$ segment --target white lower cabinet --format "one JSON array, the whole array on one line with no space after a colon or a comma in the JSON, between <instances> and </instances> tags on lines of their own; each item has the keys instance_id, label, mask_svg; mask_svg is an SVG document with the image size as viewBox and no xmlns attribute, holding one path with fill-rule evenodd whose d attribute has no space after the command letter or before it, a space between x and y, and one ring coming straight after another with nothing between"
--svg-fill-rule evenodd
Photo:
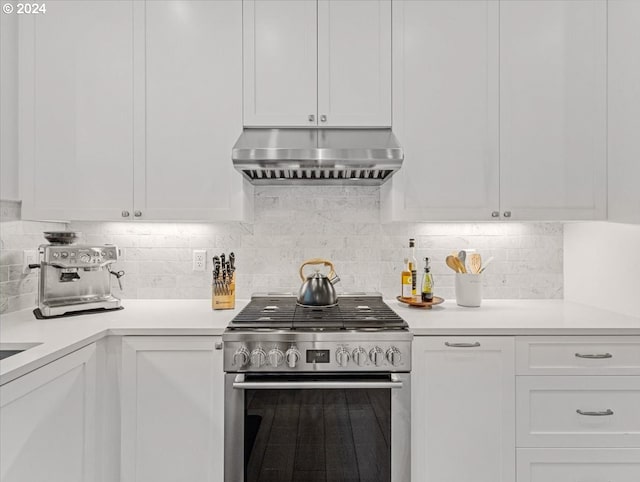
<instances>
[{"instance_id":1,"label":"white lower cabinet","mask_svg":"<svg viewBox=\"0 0 640 482\"><path fill-rule=\"evenodd\" d=\"M517 482L628 482L640 480L640 376L636 376L640 364L638 338L629 336L581 337L540 336L536 337L518 337L516 341L516 398Z\"/></svg>"},{"instance_id":2,"label":"white lower cabinet","mask_svg":"<svg viewBox=\"0 0 640 482\"><path fill-rule=\"evenodd\" d=\"M413 344L412 394L412 480L416 482L513 482L515 478L515 402L514 339L510 337L415 337Z\"/></svg>"},{"instance_id":3,"label":"white lower cabinet","mask_svg":"<svg viewBox=\"0 0 640 482\"><path fill-rule=\"evenodd\" d=\"M640 478L640 449L518 449L517 454L517 482L565 482L570 481L583 482L637 482Z\"/></svg>"},{"instance_id":4,"label":"white lower cabinet","mask_svg":"<svg viewBox=\"0 0 640 482\"><path fill-rule=\"evenodd\" d=\"M197 336L128 336L123 338L122 351L122 409L121 482L173 482L178 481L201 482L219 482L223 480L223 422L224 384L221 337Z\"/></svg>"},{"instance_id":5,"label":"white lower cabinet","mask_svg":"<svg viewBox=\"0 0 640 482\"><path fill-rule=\"evenodd\" d=\"M0 481L5 482L92 482L96 480L95 473L96 363L95 359L96 347L92 344L48 364L0 387Z\"/></svg>"}]
</instances>

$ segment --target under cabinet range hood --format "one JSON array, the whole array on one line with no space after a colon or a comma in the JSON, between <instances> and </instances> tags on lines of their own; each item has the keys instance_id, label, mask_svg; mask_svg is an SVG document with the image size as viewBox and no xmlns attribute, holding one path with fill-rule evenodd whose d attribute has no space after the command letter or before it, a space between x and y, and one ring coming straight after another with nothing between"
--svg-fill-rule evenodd
<instances>
[{"instance_id":1,"label":"under cabinet range hood","mask_svg":"<svg viewBox=\"0 0 640 482\"><path fill-rule=\"evenodd\" d=\"M245 128L232 150L233 165L253 184L271 185L286 184L334 185L380 185L390 178L401 166L404 156L403 151L391 129L384 129L268 128Z\"/></svg>"}]
</instances>

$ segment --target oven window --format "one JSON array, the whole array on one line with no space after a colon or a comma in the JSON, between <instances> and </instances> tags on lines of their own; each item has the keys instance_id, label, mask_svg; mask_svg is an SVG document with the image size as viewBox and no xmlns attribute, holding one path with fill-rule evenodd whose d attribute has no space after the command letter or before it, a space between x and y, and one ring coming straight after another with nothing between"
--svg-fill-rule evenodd
<instances>
[{"instance_id":1,"label":"oven window","mask_svg":"<svg viewBox=\"0 0 640 482\"><path fill-rule=\"evenodd\" d=\"M245 396L245 482L334 481L391 482L391 389L358 389L262 390L247 390Z\"/></svg>"}]
</instances>

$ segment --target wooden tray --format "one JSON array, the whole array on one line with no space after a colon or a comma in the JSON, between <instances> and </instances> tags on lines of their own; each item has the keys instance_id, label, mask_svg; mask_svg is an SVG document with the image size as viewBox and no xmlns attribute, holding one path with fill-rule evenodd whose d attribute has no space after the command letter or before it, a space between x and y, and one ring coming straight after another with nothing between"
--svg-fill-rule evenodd
<instances>
[{"instance_id":1,"label":"wooden tray","mask_svg":"<svg viewBox=\"0 0 640 482\"><path fill-rule=\"evenodd\" d=\"M446 300L440 297L434 296L432 302L424 302L417 298L404 298L400 296L397 296L396 299L401 302L407 304L412 307L417 307L422 308L431 309L433 305L437 305L442 303Z\"/></svg>"}]
</instances>

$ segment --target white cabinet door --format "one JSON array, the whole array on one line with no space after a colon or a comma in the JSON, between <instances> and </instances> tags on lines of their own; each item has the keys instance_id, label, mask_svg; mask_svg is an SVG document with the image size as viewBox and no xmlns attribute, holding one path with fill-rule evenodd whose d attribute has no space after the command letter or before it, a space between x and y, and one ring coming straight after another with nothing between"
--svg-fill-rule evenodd
<instances>
[{"instance_id":1,"label":"white cabinet door","mask_svg":"<svg viewBox=\"0 0 640 482\"><path fill-rule=\"evenodd\" d=\"M638 137L640 130L640 3L636 0L617 0L608 3L608 182L608 213L610 221L633 223L640 223L640 146L640 141Z\"/></svg>"},{"instance_id":2,"label":"white cabinet door","mask_svg":"<svg viewBox=\"0 0 640 482\"><path fill-rule=\"evenodd\" d=\"M141 29L146 29L143 46L146 92L142 129L146 135L146 152L135 159L135 211L140 213L139 219L168 220L219 220L242 219L247 203L244 197L253 191L243 188L242 175L233 169L230 157L232 148L242 130L242 3L233 0L210 2L182 0L170 2L147 2Z\"/></svg>"},{"instance_id":3,"label":"white cabinet door","mask_svg":"<svg viewBox=\"0 0 640 482\"><path fill-rule=\"evenodd\" d=\"M132 1L57 1L48 6L46 14L20 16L20 167L22 215L26 219L57 219L113 220L122 219L121 212L132 207L133 183L131 172L133 157L133 86Z\"/></svg>"},{"instance_id":4,"label":"white cabinet door","mask_svg":"<svg viewBox=\"0 0 640 482\"><path fill-rule=\"evenodd\" d=\"M96 375L95 344L92 344L25 375L0 387L0 481L7 482L43 481L52 482L95 482L95 471L95 379Z\"/></svg>"},{"instance_id":5,"label":"white cabinet door","mask_svg":"<svg viewBox=\"0 0 640 482\"><path fill-rule=\"evenodd\" d=\"M606 137L607 125L606 112L607 4L603 1L573 0L544 2L529 0L500 2L500 191L502 212L509 212L512 219L560 220L565 219L606 219Z\"/></svg>"},{"instance_id":6,"label":"white cabinet door","mask_svg":"<svg viewBox=\"0 0 640 482\"><path fill-rule=\"evenodd\" d=\"M498 2L469 0L459 2L437 1L394 1L393 6L393 129L404 149L405 157L402 169L382 187L383 216L389 220L406 221L451 220L492 220L491 213L499 209L498 112Z\"/></svg>"},{"instance_id":7,"label":"white cabinet door","mask_svg":"<svg viewBox=\"0 0 640 482\"><path fill-rule=\"evenodd\" d=\"M417 482L454 482L463 481L486 482L513 482L515 478L515 403L514 338L416 337L413 344L412 395L412 479Z\"/></svg>"},{"instance_id":8,"label":"white cabinet door","mask_svg":"<svg viewBox=\"0 0 640 482\"><path fill-rule=\"evenodd\" d=\"M218 482L223 480L223 429L224 377L222 363L221 337L159 337L128 336L123 338L122 357L122 482L172 482L180 480L195 482Z\"/></svg>"},{"instance_id":9,"label":"white cabinet door","mask_svg":"<svg viewBox=\"0 0 640 482\"><path fill-rule=\"evenodd\" d=\"M244 126L299 126L316 125L317 99L317 0L243 0L243 21L244 97Z\"/></svg>"},{"instance_id":10,"label":"white cabinet door","mask_svg":"<svg viewBox=\"0 0 640 482\"><path fill-rule=\"evenodd\" d=\"M391 126L391 0L318 0L318 125L323 126Z\"/></svg>"}]
</instances>

